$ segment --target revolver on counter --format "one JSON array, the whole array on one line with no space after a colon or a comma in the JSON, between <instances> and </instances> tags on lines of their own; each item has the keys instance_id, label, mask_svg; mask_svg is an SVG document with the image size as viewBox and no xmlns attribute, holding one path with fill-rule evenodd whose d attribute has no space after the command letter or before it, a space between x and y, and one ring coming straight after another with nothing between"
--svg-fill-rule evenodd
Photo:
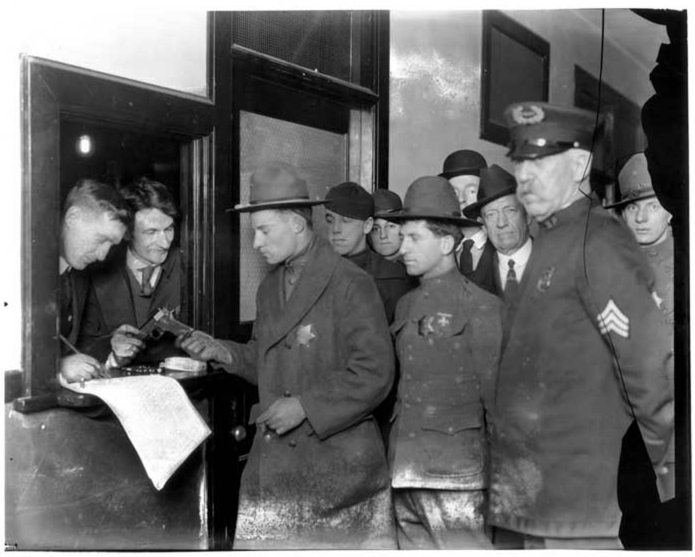
<instances>
[{"instance_id":1,"label":"revolver on counter","mask_svg":"<svg viewBox=\"0 0 695 557\"><path fill-rule=\"evenodd\" d=\"M178 312L178 308L171 310L164 308L160 308L140 329L140 337L144 340L150 338L156 340L160 338L164 332L169 332L176 336L182 335L184 337L193 332L193 328L178 321L174 316Z\"/></svg>"}]
</instances>

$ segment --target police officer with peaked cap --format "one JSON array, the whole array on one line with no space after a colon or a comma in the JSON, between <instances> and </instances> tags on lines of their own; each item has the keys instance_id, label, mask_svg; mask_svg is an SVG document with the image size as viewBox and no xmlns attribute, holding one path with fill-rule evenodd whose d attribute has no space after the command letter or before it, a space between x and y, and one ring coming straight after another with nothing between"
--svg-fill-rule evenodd
<instances>
[{"instance_id":1,"label":"police officer with peaked cap","mask_svg":"<svg viewBox=\"0 0 695 557\"><path fill-rule=\"evenodd\" d=\"M620 511L615 491L622 438L634 416L639 424L651 459L662 501L673 496L673 469L668 448L673 436L673 402L666 373L671 348L650 288L652 272L629 231L603 209L589 186L595 119L594 113L534 101L511 104L505 111L518 196L529 214L539 222L539 230L500 365L491 449L490 522L525 548L619 548Z\"/></svg>"}]
</instances>

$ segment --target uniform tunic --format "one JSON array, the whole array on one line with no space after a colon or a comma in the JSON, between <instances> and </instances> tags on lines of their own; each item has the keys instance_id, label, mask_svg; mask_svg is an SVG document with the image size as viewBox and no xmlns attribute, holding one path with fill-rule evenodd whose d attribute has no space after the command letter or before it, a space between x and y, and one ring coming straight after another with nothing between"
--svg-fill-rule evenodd
<instances>
[{"instance_id":1,"label":"uniform tunic","mask_svg":"<svg viewBox=\"0 0 695 557\"><path fill-rule=\"evenodd\" d=\"M431 545L440 548L482 547L484 543L483 524L483 491L487 486L487 446L485 410L491 407L499 359L502 331L502 304L499 299L476 286L454 268L442 276L422 280L421 286L405 295L399 303L393 328L401 373L395 417L389 444L389 458L395 497L406 497L397 501L396 513L399 524L399 541L403 547L401 536L415 548L427 548L428 539L414 524L422 522L432 538ZM442 492L433 498L422 489Z\"/></svg>"},{"instance_id":2,"label":"uniform tunic","mask_svg":"<svg viewBox=\"0 0 695 557\"><path fill-rule=\"evenodd\" d=\"M650 293L651 271L629 230L607 214L594 198L580 200L549 218L539 229L520 298L500 365L491 448L490 522L495 525L533 536L565 538L617 537L620 517L616 494L617 471L622 438L635 413L665 498L672 487L663 474L673 430L673 403L666 374L670 349L658 309ZM614 350L620 366L614 366Z\"/></svg>"},{"instance_id":3,"label":"uniform tunic","mask_svg":"<svg viewBox=\"0 0 695 557\"><path fill-rule=\"evenodd\" d=\"M337 254L324 240L316 238L289 299L285 303L283 266L273 269L260 286L257 296L258 312L251 343L245 345L227 342L237 364L229 368L259 387L259 405L252 412L251 421L285 393L299 398L307 417L299 426L282 436L257 433L242 477L235 549L285 549L396 548L387 463L384 446L372 412L387 394L393 382L394 364L393 352L383 308L373 278Z\"/></svg>"}]
</instances>

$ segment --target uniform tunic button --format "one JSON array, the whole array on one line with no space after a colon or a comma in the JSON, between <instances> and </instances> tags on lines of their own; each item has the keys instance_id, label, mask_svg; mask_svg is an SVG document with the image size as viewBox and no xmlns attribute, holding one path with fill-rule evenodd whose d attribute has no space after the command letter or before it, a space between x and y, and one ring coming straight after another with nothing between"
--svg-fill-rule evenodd
<instances>
[{"instance_id":1,"label":"uniform tunic button","mask_svg":"<svg viewBox=\"0 0 695 557\"><path fill-rule=\"evenodd\" d=\"M406 373L405 378L409 380L412 379L412 375L411 374L407 374Z\"/></svg>"},{"instance_id":2,"label":"uniform tunic button","mask_svg":"<svg viewBox=\"0 0 695 557\"><path fill-rule=\"evenodd\" d=\"M71 316L70 314L67 318L68 322L72 322L73 318L72 314Z\"/></svg>"},{"instance_id":3,"label":"uniform tunic button","mask_svg":"<svg viewBox=\"0 0 695 557\"><path fill-rule=\"evenodd\" d=\"M297 442L295 440L291 440L290 442L289 440L289 446L294 448L295 446L296 448Z\"/></svg>"},{"instance_id":4,"label":"uniform tunic button","mask_svg":"<svg viewBox=\"0 0 695 557\"><path fill-rule=\"evenodd\" d=\"M411 432L407 435L411 438L413 438L417 435L413 432Z\"/></svg>"},{"instance_id":5,"label":"uniform tunic button","mask_svg":"<svg viewBox=\"0 0 695 557\"><path fill-rule=\"evenodd\" d=\"M284 393L284 397L290 397L291 395L290 391L286 390Z\"/></svg>"},{"instance_id":6,"label":"uniform tunic button","mask_svg":"<svg viewBox=\"0 0 695 557\"><path fill-rule=\"evenodd\" d=\"M410 408L410 404L408 403L406 403L404 404L405 408Z\"/></svg>"},{"instance_id":7,"label":"uniform tunic button","mask_svg":"<svg viewBox=\"0 0 695 557\"><path fill-rule=\"evenodd\" d=\"M272 440L272 434L269 432L267 432L263 435L263 439L266 443L270 443Z\"/></svg>"},{"instance_id":8,"label":"uniform tunic button","mask_svg":"<svg viewBox=\"0 0 695 557\"><path fill-rule=\"evenodd\" d=\"M416 403L421 403L422 401L423 400L419 397L418 396L415 400Z\"/></svg>"},{"instance_id":9,"label":"uniform tunic button","mask_svg":"<svg viewBox=\"0 0 695 557\"><path fill-rule=\"evenodd\" d=\"M448 427L447 431L450 433L453 433L454 430L453 427L449 426L451 427Z\"/></svg>"}]
</instances>

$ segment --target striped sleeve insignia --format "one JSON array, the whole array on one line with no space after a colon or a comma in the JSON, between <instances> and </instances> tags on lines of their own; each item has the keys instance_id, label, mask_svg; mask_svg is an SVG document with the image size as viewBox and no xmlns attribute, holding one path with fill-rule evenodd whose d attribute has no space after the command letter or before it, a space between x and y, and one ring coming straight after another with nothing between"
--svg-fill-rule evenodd
<instances>
[{"instance_id":1,"label":"striped sleeve insignia","mask_svg":"<svg viewBox=\"0 0 695 557\"><path fill-rule=\"evenodd\" d=\"M607 334L612 332L624 338L629 338L629 318L624 315L612 299L610 299L602 312L598 314L597 318L599 329L601 334Z\"/></svg>"}]
</instances>

